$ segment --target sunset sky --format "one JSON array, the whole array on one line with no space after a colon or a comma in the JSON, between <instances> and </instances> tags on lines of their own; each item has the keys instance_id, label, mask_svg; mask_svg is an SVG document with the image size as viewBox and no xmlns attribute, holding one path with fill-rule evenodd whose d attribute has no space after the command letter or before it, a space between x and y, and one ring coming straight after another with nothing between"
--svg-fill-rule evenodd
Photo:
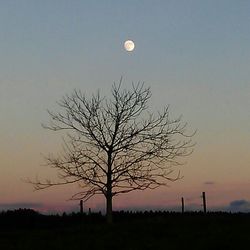
<instances>
[{"instance_id":1,"label":"sunset sky","mask_svg":"<svg viewBox=\"0 0 250 250\"><path fill-rule=\"evenodd\" d=\"M198 129L194 139L197 144L194 153L184 160L188 163L180 168L183 179L167 187L152 191L137 192L118 197L114 201L114 209L136 208L157 209L169 207L179 208L182 195L190 209L201 209L201 192L205 191L207 195L208 210L219 209L238 211L250 211L250 1L242 0L128 0L124 1L116 0L43 0L39 1L27 0L0 1L0 210L22 207L29 207L42 211L69 211L78 209L78 202L67 201L78 189L74 186L65 186L34 192L33 187L22 180L27 179L54 177L55 173L45 165L43 156L51 152L56 153L61 149L61 135L43 129L41 125L49 120L46 109L57 110L56 102L65 94L69 94L76 88L90 95L98 89L108 96L113 82L118 82L123 75L124 88L130 88L132 82L144 81L146 86L151 86L152 95L151 105L153 109L160 109L169 104L172 117L183 115L183 121L187 121L190 131ZM96 210L104 208L104 201L101 196L87 202L84 207ZM134 52L126 52L122 46L126 39L132 39L136 46Z\"/></svg>"}]
</instances>

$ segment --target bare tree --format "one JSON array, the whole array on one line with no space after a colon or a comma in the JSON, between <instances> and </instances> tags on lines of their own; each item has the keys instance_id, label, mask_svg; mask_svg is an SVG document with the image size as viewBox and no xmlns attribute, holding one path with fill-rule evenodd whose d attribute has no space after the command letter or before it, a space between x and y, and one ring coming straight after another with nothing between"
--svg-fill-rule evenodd
<instances>
[{"instance_id":1,"label":"bare tree","mask_svg":"<svg viewBox=\"0 0 250 250\"><path fill-rule=\"evenodd\" d=\"M38 180L34 183L36 189L42 189L57 185L76 183L80 185L81 191L75 194L71 199L83 199L87 200L93 196L99 194L104 195L106 199L106 214L108 223L112 222L112 200L114 196L136 190L154 189L160 186L165 185L170 181L174 181L180 178L179 174L173 178L173 166L180 164L179 158L191 154L193 145L191 140L193 135L187 135L186 130L187 124L181 122L181 118L170 120L168 106L161 112L154 114L148 111L148 102L151 96L150 88L145 88L143 84L133 85L131 90L121 89L121 83L112 85L111 98L101 97L99 92L88 99L80 90L75 90L72 95L67 95L57 102L62 111L56 113L48 111L51 118L51 123L45 127L54 131L64 130L68 132L65 140L63 153L56 157L52 156L47 157L48 165L58 170L60 180L53 182L49 180L42 182Z\"/></svg>"}]
</instances>

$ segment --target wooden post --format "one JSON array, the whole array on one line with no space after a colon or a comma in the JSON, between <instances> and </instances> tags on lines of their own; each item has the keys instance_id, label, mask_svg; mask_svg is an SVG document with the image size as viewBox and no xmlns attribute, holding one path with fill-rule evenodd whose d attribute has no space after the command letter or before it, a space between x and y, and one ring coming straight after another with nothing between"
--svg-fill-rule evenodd
<instances>
[{"instance_id":1,"label":"wooden post","mask_svg":"<svg viewBox=\"0 0 250 250\"><path fill-rule=\"evenodd\" d=\"M182 212L183 214L185 210L184 209L184 198L182 196L181 200L182 204Z\"/></svg>"},{"instance_id":2,"label":"wooden post","mask_svg":"<svg viewBox=\"0 0 250 250\"><path fill-rule=\"evenodd\" d=\"M80 200L80 213L83 214L83 200Z\"/></svg>"},{"instance_id":3,"label":"wooden post","mask_svg":"<svg viewBox=\"0 0 250 250\"><path fill-rule=\"evenodd\" d=\"M202 192L203 205L204 213L206 213L206 197L205 192Z\"/></svg>"},{"instance_id":4,"label":"wooden post","mask_svg":"<svg viewBox=\"0 0 250 250\"><path fill-rule=\"evenodd\" d=\"M91 208L89 208L89 216L91 213Z\"/></svg>"}]
</instances>

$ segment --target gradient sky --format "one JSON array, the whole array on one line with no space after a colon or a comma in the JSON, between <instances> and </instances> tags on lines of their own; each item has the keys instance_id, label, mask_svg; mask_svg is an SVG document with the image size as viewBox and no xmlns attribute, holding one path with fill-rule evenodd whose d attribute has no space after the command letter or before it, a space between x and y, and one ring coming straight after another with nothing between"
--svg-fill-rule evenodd
<instances>
[{"instance_id":1,"label":"gradient sky","mask_svg":"<svg viewBox=\"0 0 250 250\"><path fill-rule=\"evenodd\" d=\"M250 1L236 0L187 0L128 0L124 1L110 0L52 0L35 1L31 0L0 1L0 190L0 208L4 209L24 206L47 211L77 208L76 202L65 201L77 190L73 185L33 193L33 187L23 182L24 178L46 177L56 175L44 165L42 154L59 151L61 142L60 135L44 130L40 125L48 121L47 109L56 110L55 102L75 88L91 94L98 89L107 95L113 82L124 77L124 87L131 87L131 82L145 81L146 86L151 86L152 94L152 107L158 109L170 103L172 117L183 115L183 120L188 122L190 130L198 129L195 139L197 143L194 153L186 159L187 164L180 169L184 179L174 183L170 187L142 193L132 193L115 199L114 208L156 207L179 206L181 196L185 197L187 204L198 209L201 203L200 195L202 191L207 191L208 209L235 207L240 210L250 210L250 27ZM123 48L123 42L127 39L134 39L136 47L133 53L126 52ZM104 199L98 198L87 202L86 207L98 209L104 206Z\"/></svg>"}]
</instances>

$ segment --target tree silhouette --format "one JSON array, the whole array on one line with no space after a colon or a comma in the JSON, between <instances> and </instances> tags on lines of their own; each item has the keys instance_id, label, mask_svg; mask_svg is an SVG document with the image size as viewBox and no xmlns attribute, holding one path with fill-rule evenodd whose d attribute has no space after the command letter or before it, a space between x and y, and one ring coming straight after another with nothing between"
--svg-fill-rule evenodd
<instances>
[{"instance_id":1,"label":"tree silhouette","mask_svg":"<svg viewBox=\"0 0 250 250\"><path fill-rule=\"evenodd\" d=\"M136 190L154 189L163 185L167 185L169 181L174 181L180 178L179 173L173 177L173 166L180 164L179 158L188 155L192 152L193 145L191 140L193 135L187 135L186 131L187 123L182 123L181 118L170 120L168 106L156 114L149 112L148 102L151 97L150 88L145 88L143 83L133 84L131 90L122 89L122 79L119 84L113 84L111 92L111 98L103 97L98 92L89 98L79 90L75 90L71 95L66 95L57 103L62 110L55 113L48 110L51 120L50 124L44 127L54 131L67 131L63 152L57 156L50 155L47 159L48 165L58 170L60 179L54 182L50 180L32 182L38 190L53 186L74 183L79 183L81 191L72 196L72 199L82 199L87 200L93 196L99 194L104 195L106 199L106 214L108 223L112 223L112 200L114 196Z\"/></svg>"}]
</instances>

